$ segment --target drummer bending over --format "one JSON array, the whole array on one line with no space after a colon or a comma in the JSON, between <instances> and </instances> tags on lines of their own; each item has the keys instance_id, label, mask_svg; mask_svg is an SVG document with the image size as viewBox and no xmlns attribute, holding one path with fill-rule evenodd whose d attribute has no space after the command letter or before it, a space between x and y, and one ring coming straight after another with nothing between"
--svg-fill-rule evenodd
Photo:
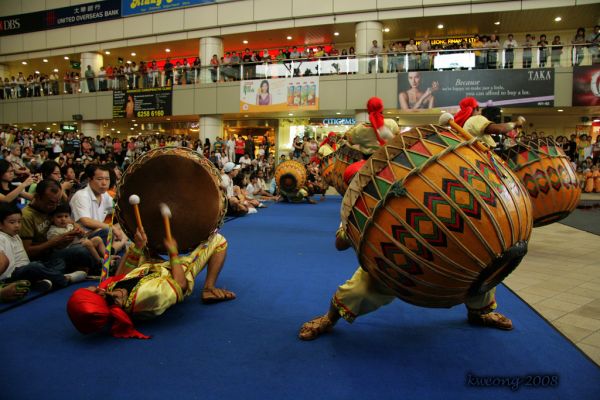
<instances>
[{"instance_id":1,"label":"drummer bending over","mask_svg":"<svg viewBox=\"0 0 600 400\"><path fill-rule=\"evenodd\" d=\"M351 323L359 316L369 313L391 302L398 297L390 289L380 283L359 266L352 278L338 288L332 299L328 312L324 315L304 323L299 332L299 338L303 340L312 340L324 333L331 332L338 320L342 318ZM471 324L507 330L512 330L512 321L501 314L493 311L497 306L495 299L495 288L483 294L470 298L465 302L468 312L468 320ZM342 227L336 232L336 248L341 251L349 248L350 244Z\"/></svg>"},{"instance_id":2,"label":"drummer bending over","mask_svg":"<svg viewBox=\"0 0 600 400\"><path fill-rule=\"evenodd\" d=\"M97 287L81 288L74 292L67 304L67 311L72 322L79 331L86 334L99 331L112 322L111 332L113 336L125 338L150 338L136 330L130 318L148 319L160 315L173 305L182 301L193 292L195 277L207 266L207 274L201 296L202 303L207 304L230 300L236 297L233 292L215 287L215 283L224 264L226 255L227 241L221 234L214 234L207 243L199 246L187 256L178 256L177 244L173 239L170 243L165 239L165 244L169 252L169 261L153 260L146 260L144 254L147 238L145 232L138 229L135 235L134 245L130 246L117 271L116 275L106 280Z\"/></svg>"}]
</instances>

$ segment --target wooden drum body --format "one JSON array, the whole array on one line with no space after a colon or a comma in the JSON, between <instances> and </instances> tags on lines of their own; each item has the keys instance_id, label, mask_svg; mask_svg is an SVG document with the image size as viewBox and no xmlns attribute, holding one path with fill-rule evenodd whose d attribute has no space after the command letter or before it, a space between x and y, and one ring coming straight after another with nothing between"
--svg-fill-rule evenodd
<instances>
[{"instance_id":1,"label":"wooden drum body","mask_svg":"<svg viewBox=\"0 0 600 400\"><path fill-rule=\"evenodd\" d=\"M326 181L329 184L337 190L339 194L344 195L348 187L344 180L344 172L348 166L358 161L363 160L364 156L360 151L352 147L346 142L339 146L338 150L333 153L334 158L333 165ZM323 175L323 176L325 180L325 175Z\"/></svg>"},{"instance_id":2,"label":"wooden drum body","mask_svg":"<svg viewBox=\"0 0 600 400\"><path fill-rule=\"evenodd\" d=\"M168 205L172 213L171 223L172 235L178 244L180 252L189 252L208 239L222 225L227 207L226 197L220 187L220 173L207 158L188 148L165 147L153 149L136 159L126 170L117 186L117 193L115 198L117 219L129 238L133 238L137 227L133 208L129 203L129 198L133 193L141 198L139 208L143 225L148 238L148 248L152 254L167 253L163 243L165 235L159 204L164 203Z\"/></svg>"},{"instance_id":3,"label":"wooden drum body","mask_svg":"<svg viewBox=\"0 0 600 400\"><path fill-rule=\"evenodd\" d=\"M372 276L391 289L400 298L412 304L428 307L448 307L465 302L467 298L484 293L497 285L518 265L525 254L532 227L531 203L525 189L513 172L503 165L501 160L477 147L474 139L465 142L456 132L439 126L429 125L411 130L395 137L373 155L354 177L343 199L342 221L348 237L356 251L361 265Z\"/></svg>"},{"instance_id":4,"label":"wooden drum body","mask_svg":"<svg viewBox=\"0 0 600 400\"><path fill-rule=\"evenodd\" d=\"M289 160L281 163L275 168L275 178L276 184L282 194L293 195L306 185L307 173L305 166L300 162L293 160Z\"/></svg>"},{"instance_id":5,"label":"wooden drum body","mask_svg":"<svg viewBox=\"0 0 600 400\"><path fill-rule=\"evenodd\" d=\"M533 210L534 227L542 226L556 222L566 217L577 207L581 194L581 186L567 156L552 138L542 138L524 142L520 141L504 153L503 157L509 166L517 175L527 190L531 199Z\"/></svg>"}]
</instances>

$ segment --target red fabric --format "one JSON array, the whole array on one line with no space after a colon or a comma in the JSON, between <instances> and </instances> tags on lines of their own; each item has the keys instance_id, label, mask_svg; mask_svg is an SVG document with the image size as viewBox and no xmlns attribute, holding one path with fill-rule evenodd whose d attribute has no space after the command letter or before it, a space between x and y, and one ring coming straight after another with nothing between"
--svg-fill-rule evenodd
<instances>
[{"instance_id":1,"label":"red fabric","mask_svg":"<svg viewBox=\"0 0 600 400\"><path fill-rule=\"evenodd\" d=\"M478 103L476 99L472 97L466 97L459 102L460 109L454 116L454 121L462 127L466 123L467 119L471 117L474 109L478 107Z\"/></svg>"},{"instance_id":2,"label":"red fabric","mask_svg":"<svg viewBox=\"0 0 600 400\"><path fill-rule=\"evenodd\" d=\"M109 306L104 298L96 293L84 288L80 288L73 293L67 304L67 312L74 326L83 334L88 334L100 331L107 325L112 322L111 331L112 336L120 338L130 338L149 339L150 337L143 334L135 329L129 316L121 308L116 305Z\"/></svg>"},{"instance_id":3,"label":"red fabric","mask_svg":"<svg viewBox=\"0 0 600 400\"><path fill-rule=\"evenodd\" d=\"M313 156L310 160L310 164L311 163L315 162L313 163L320 164L321 162L321 161L317 156Z\"/></svg>"},{"instance_id":4,"label":"red fabric","mask_svg":"<svg viewBox=\"0 0 600 400\"><path fill-rule=\"evenodd\" d=\"M373 97L368 100L367 105L367 110L369 114L369 120L372 126L376 136L377 140L380 145L384 145L385 141L381 137L379 133L379 129L384 126L383 107L383 103L381 99L377 97Z\"/></svg>"},{"instance_id":5,"label":"red fabric","mask_svg":"<svg viewBox=\"0 0 600 400\"><path fill-rule=\"evenodd\" d=\"M349 185L352 179L355 175L366 162L366 160L360 160L350 165L345 169L343 177L345 183Z\"/></svg>"}]
</instances>

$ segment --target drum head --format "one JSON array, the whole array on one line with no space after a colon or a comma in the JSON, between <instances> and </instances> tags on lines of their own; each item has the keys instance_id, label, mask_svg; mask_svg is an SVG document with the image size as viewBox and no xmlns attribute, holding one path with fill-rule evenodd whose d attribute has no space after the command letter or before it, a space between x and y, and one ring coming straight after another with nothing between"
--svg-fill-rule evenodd
<instances>
[{"instance_id":1,"label":"drum head","mask_svg":"<svg viewBox=\"0 0 600 400\"><path fill-rule=\"evenodd\" d=\"M219 187L220 178L217 170L207 159L192 150L180 148L164 148L150 151L139 158L128 168L118 185L116 199L116 217L128 236L133 239L136 228L136 221L133 207L129 203L129 197L135 193L141 200L139 206L142 222L148 238L148 248L154 253L165 253L164 241L165 235L164 223L160 211L160 202L168 205L172 213L171 224L172 235L178 244L180 252L190 251L209 238L216 229L221 225L225 210L225 198Z\"/></svg>"}]
</instances>

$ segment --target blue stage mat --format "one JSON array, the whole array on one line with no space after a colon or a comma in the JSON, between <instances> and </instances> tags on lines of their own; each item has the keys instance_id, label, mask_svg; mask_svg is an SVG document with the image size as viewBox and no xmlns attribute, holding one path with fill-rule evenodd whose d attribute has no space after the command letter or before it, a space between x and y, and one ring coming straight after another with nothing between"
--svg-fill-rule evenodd
<instances>
[{"instance_id":1,"label":"blue stage mat","mask_svg":"<svg viewBox=\"0 0 600 400\"><path fill-rule=\"evenodd\" d=\"M50 294L38 300L0 314L0 358L3 362L0 378L0 398L5 399L417 399L597 399L600 392L600 368L509 290L501 286L497 294L500 310L512 318L516 328L509 332L473 327L466 323L464 306L447 309L424 309L397 301L350 324L340 321L334 332L311 342L301 342L296 335L301 323L325 312L336 287L350 277L357 266L354 251L338 252L333 247L334 233L338 226L340 199L335 197L318 204L273 204L255 214L228 222L222 231L229 241L229 252L219 285L237 292L238 300L207 306L200 304L198 292L154 321L137 324L139 330L154 337L149 341L115 339L106 335L81 336L71 325L64 308L73 287Z\"/></svg>"}]
</instances>

